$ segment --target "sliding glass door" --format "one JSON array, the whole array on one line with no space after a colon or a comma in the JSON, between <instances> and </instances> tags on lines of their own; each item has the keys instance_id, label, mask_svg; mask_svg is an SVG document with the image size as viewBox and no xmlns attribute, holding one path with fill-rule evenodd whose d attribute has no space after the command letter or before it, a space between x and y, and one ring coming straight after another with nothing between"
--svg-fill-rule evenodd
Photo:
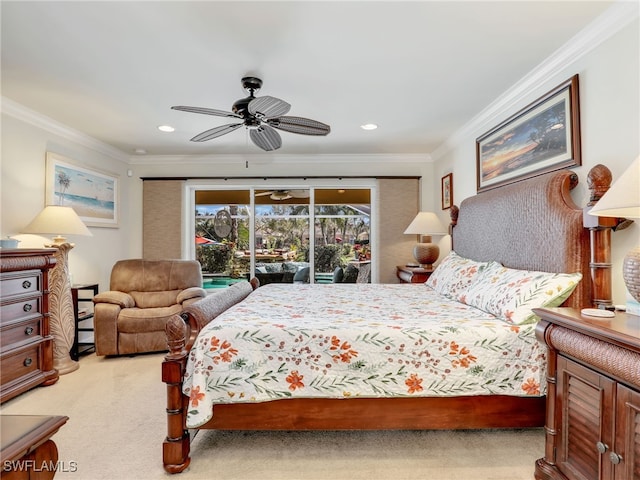
<instances>
[{"instance_id":1,"label":"sliding glass door","mask_svg":"<svg viewBox=\"0 0 640 480\"><path fill-rule=\"evenodd\" d=\"M255 270L254 275L260 280L261 284L272 283L291 283L295 282L306 283L310 279L309 249L310 231L309 208L311 193L309 189L292 189L288 190L254 190L255 221L254 226L254 247L253 251Z\"/></svg>"},{"instance_id":2,"label":"sliding glass door","mask_svg":"<svg viewBox=\"0 0 640 480\"><path fill-rule=\"evenodd\" d=\"M370 189L336 189L320 188L315 190L314 214L314 278L316 283L347 282L370 282L371 247L370 243L371 193Z\"/></svg>"},{"instance_id":3,"label":"sliding glass door","mask_svg":"<svg viewBox=\"0 0 640 480\"><path fill-rule=\"evenodd\" d=\"M192 257L201 262L204 278L204 284L207 289L225 287L235 282L256 276L262 283L291 283L370 282L372 257L371 232L371 188L341 188L317 187L268 189L251 187L222 189L214 186L208 187L199 186L192 189L191 194L194 216L191 220L193 235Z\"/></svg>"}]
</instances>

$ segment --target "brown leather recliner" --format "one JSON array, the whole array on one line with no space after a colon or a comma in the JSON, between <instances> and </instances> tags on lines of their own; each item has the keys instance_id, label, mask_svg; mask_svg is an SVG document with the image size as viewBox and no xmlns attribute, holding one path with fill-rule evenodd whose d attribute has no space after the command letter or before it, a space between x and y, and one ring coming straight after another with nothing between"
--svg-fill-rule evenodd
<instances>
[{"instance_id":1,"label":"brown leather recliner","mask_svg":"<svg viewBox=\"0 0 640 480\"><path fill-rule=\"evenodd\" d=\"M130 259L116 262L112 270L110 280L110 290L94 295L94 320L96 355L118 355L167 350L165 324L172 315L181 313L184 307L206 296L206 292L202 287L202 276L200 262L187 260L156 260Z\"/></svg>"}]
</instances>

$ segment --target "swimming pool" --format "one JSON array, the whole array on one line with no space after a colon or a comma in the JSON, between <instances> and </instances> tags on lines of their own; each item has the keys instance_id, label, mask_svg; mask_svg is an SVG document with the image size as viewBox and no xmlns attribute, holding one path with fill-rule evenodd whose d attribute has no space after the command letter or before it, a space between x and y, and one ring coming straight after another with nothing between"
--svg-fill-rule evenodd
<instances>
[{"instance_id":1,"label":"swimming pool","mask_svg":"<svg viewBox=\"0 0 640 480\"><path fill-rule=\"evenodd\" d=\"M203 288L206 289L225 288L235 283L245 281L247 280L243 278L232 278L228 276L216 276L214 277L207 277L203 278Z\"/></svg>"}]
</instances>

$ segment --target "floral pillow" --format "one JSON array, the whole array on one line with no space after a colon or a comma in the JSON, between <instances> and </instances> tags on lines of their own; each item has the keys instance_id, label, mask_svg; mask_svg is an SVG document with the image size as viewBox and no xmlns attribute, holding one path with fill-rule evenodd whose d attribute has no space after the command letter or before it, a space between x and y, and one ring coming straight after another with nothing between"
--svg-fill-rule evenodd
<instances>
[{"instance_id":1,"label":"floral pillow","mask_svg":"<svg viewBox=\"0 0 640 480\"><path fill-rule=\"evenodd\" d=\"M488 262L480 262L465 258L452 251L440 263L429 277L425 284L433 289L438 293L454 300L459 300L460 296L464 294L472 284L477 275L487 267Z\"/></svg>"},{"instance_id":2,"label":"floral pillow","mask_svg":"<svg viewBox=\"0 0 640 480\"><path fill-rule=\"evenodd\" d=\"M510 323L521 325L534 322L538 319L531 309L542 307L555 307L561 305L577 286L582 277L580 273L565 274L511 269L504 267L497 263L491 263L480 275L476 276L474 282L465 295L460 296L459 301L492 314Z\"/></svg>"}]
</instances>

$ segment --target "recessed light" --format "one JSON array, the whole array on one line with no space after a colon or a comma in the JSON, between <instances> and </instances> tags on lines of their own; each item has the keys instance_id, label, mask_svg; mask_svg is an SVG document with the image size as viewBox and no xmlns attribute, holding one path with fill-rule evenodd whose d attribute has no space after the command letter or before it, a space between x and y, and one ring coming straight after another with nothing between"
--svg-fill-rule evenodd
<instances>
[{"instance_id":1,"label":"recessed light","mask_svg":"<svg viewBox=\"0 0 640 480\"><path fill-rule=\"evenodd\" d=\"M366 124L361 125L361 128L364 130L374 130L378 128L378 124L368 123Z\"/></svg>"},{"instance_id":2,"label":"recessed light","mask_svg":"<svg viewBox=\"0 0 640 480\"><path fill-rule=\"evenodd\" d=\"M158 128L160 131L167 132L174 132L175 130L175 128L171 126L167 125L160 125L162 126L158 126Z\"/></svg>"},{"instance_id":3,"label":"recessed light","mask_svg":"<svg viewBox=\"0 0 640 480\"><path fill-rule=\"evenodd\" d=\"M137 154L143 155L147 153L147 151L145 149L141 148L137 148L133 151Z\"/></svg>"}]
</instances>

